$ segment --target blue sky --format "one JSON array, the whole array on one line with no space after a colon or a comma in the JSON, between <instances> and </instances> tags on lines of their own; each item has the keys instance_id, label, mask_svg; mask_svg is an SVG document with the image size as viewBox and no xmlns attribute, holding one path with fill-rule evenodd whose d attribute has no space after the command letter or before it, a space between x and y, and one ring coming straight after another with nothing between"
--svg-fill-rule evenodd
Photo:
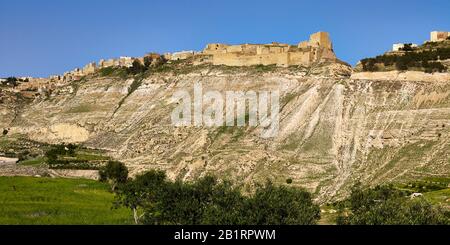
<instances>
[{"instance_id":1,"label":"blue sky","mask_svg":"<svg viewBox=\"0 0 450 245\"><path fill-rule=\"evenodd\" d=\"M311 33L319 31L330 32L337 56L344 61L354 64L362 58L376 55L385 52L396 42L410 42L421 43L429 38L429 32L433 30L450 30L450 0L409 1L375 0L371 1L351 0L291 1L287 0L269 1L201 0L153 1L93 0L61 1L53 0L28 1L22 0L0 0L0 77L15 76L30 76L43 77L68 71L92 61L121 56L141 56L147 52L154 51L159 53L183 50L202 50L207 43L218 42L234 44L245 43L268 43L274 41L294 44L307 39Z\"/></svg>"}]
</instances>

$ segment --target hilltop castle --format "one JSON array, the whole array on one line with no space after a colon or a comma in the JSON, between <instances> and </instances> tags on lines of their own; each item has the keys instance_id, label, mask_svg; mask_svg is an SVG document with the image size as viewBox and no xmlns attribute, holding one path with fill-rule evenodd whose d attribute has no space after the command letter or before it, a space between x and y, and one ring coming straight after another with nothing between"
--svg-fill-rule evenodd
<instances>
[{"instance_id":1,"label":"hilltop castle","mask_svg":"<svg viewBox=\"0 0 450 245\"><path fill-rule=\"evenodd\" d=\"M216 65L241 66L262 65L275 65L279 66L302 65L308 66L315 62L325 61L329 60L334 61L336 60L329 34L325 32L319 32L311 35L309 41L305 41L301 42L297 45L293 45L278 43L274 42L270 44L253 44L231 45L216 43L208 44L200 55L204 57L204 62Z\"/></svg>"},{"instance_id":2,"label":"hilltop castle","mask_svg":"<svg viewBox=\"0 0 450 245\"><path fill-rule=\"evenodd\" d=\"M184 51L172 53L167 53L162 55L151 53L143 57L134 58L130 57L121 57L117 59L100 60L98 64L94 62L88 64L82 68L77 68L62 75L51 76L50 79L58 81L67 81L79 79L84 76L94 73L100 69L110 67L131 67L136 60L143 64L146 57L151 57L151 59L160 58L170 61L193 59L193 65L205 64L235 66L268 65L274 65L286 67L293 65L299 65L308 66L316 62L329 61L336 61L337 59L334 53L332 44L328 32L318 32L311 35L308 41L301 42L296 45L292 45L274 42L267 44L251 44L231 45L218 43L208 44L203 51L198 52L194 51Z\"/></svg>"},{"instance_id":3,"label":"hilltop castle","mask_svg":"<svg viewBox=\"0 0 450 245\"><path fill-rule=\"evenodd\" d=\"M292 45L274 42L267 44L248 44L232 45L217 43L207 44L204 50L200 52L192 51L184 51L173 53L165 53L163 57L170 61L181 60L190 58L194 58L194 64L211 64L216 65L239 66L264 65L275 65L280 66L301 65L308 66L315 62L326 61L335 61L337 60L333 50L333 46L328 33L324 32L318 32L311 35L309 41L303 41L296 45Z\"/></svg>"}]
</instances>

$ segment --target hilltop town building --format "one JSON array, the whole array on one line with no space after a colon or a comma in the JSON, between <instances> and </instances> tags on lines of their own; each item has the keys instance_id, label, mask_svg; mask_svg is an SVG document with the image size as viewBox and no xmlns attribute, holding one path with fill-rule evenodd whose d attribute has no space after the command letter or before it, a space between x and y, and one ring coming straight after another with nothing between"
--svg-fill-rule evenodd
<instances>
[{"instance_id":1,"label":"hilltop town building","mask_svg":"<svg viewBox=\"0 0 450 245\"><path fill-rule=\"evenodd\" d=\"M430 42L439 42L447 40L449 37L450 39L450 32L438 31L432 31L430 34L430 39L429 41L425 41L425 43ZM405 48L406 45L410 45L411 48L417 48L418 46L417 44L413 44L409 43L410 44L402 43L395 43L397 44L393 44L392 51L393 53L401 51Z\"/></svg>"},{"instance_id":2,"label":"hilltop town building","mask_svg":"<svg viewBox=\"0 0 450 245\"><path fill-rule=\"evenodd\" d=\"M430 35L430 41L433 42L438 42L446 40L449 36L450 38L450 32L436 31L432 31Z\"/></svg>"}]
</instances>

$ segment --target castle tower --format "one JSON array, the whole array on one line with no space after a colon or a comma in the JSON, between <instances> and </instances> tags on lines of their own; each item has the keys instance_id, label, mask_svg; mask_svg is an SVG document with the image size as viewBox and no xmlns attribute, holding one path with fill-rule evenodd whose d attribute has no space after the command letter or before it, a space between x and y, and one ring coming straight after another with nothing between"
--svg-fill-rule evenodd
<instances>
[{"instance_id":1,"label":"castle tower","mask_svg":"<svg viewBox=\"0 0 450 245\"><path fill-rule=\"evenodd\" d=\"M309 42L311 46L315 47L317 46L329 49L330 50L332 50L333 49L331 40L329 36L329 33L325 32L318 32L311 35L310 36L310 40Z\"/></svg>"}]
</instances>

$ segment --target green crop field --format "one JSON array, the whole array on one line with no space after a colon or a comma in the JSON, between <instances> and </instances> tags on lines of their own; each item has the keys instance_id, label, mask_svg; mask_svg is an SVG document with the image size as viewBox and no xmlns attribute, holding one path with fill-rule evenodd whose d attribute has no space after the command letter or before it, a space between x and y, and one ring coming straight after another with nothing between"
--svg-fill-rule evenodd
<instances>
[{"instance_id":1,"label":"green crop field","mask_svg":"<svg viewBox=\"0 0 450 245\"><path fill-rule=\"evenodd\" d=\"M109 185L91 180L73 179L59 179L45 178L23 177L0 177L0 224L132 224L132 218L131 211L123 208L119 209L113 209L114 196L109 190Z\"/></svg>"}]
</instances>

